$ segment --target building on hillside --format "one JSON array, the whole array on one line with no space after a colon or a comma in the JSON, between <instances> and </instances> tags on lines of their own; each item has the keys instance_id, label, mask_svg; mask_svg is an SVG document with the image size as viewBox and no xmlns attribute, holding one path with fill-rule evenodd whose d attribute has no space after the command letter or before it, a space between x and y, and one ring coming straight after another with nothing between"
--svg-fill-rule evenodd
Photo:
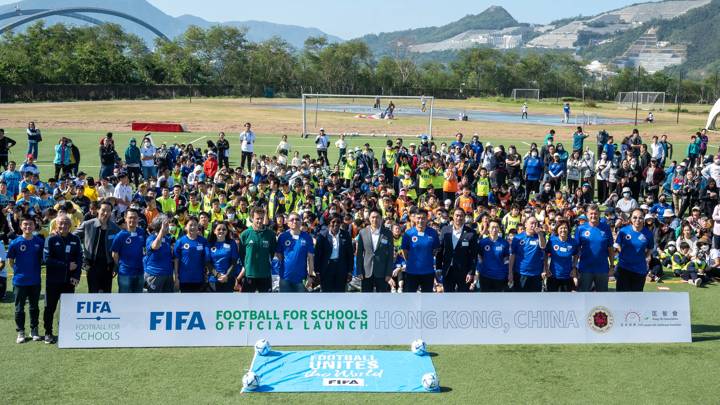
<instances>
[{"instance_id":1,"label":"building on hillside","mask_svg":"<svg viewBox=\"0 0 720 405\"><path fill-rule=\"evenodd\" d=\"M628 67L633 68L640 66L648 72L653 73L664 69L667 67L681 64L687 59L687 45L683 44L671 44L668 42L658 40L655 28L651 28L633 43L615 62L619 68L624 68Z\"/></svg>"}]
</instances>

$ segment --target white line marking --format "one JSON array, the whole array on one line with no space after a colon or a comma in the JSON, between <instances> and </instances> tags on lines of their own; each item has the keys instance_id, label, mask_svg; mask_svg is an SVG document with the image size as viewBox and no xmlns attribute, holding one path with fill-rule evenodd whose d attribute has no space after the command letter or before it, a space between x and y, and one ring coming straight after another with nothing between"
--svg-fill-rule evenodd
<instances>
[{"instance_id":1,"label":"white line marking","mask_svg":"<svg viewBox=\"0 0 720 405\"><path fill-rule=\"evenodd\" d=\"M523 141L521 141L522 143L528 146L531 146L531 144L527 142Z\"/></svg>"},{"instance_id":2,"label":"white line marking","mask_svg":"<svg viewBox=\"0 0 720 405\"><path fill-rule=\"evenodd\" d=\"M193 144L192 143L199 141L208 137L209 136L203 136L201 137L187 143Z\"/></svg>"}]
</instances>

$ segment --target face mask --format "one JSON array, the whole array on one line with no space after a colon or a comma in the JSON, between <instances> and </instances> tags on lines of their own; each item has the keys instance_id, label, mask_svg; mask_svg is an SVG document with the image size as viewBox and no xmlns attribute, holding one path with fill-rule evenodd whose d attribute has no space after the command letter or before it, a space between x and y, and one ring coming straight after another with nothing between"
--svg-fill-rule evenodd
<instances>
[{"instance_id":1,"label":"face mask","mask_svg":"<svg viewBox=\"0 0 720 405\"><path fill-rule=\"evenodd\" d=\"M530 155L533 157L537 157L538 156L537 153L534 152Z\"/></svg>"},{"instance_id":2,"label":"face mask","mask_svg":"<svg viewBox=\"0 0 720 405\"><path fill-rule=\"evenodd\" d=\"M175 233L177 229L177 227L175 226L169 226L169 232L171 233Z\"/></svg>"},{"instance_id":3,"label":"face mask","mask_svg":"<svg viewBox=\"0 0 720 405\"><path fill-rule=\"evenodd\" d=\"M627 198L628 197L630 197L630 193L623 193L623 196Z\"/></svg>"},{"instance_id":4,"label":"face mask","mask_svg":"<svg viewBox=\"0 0 720 405\"><path fill-rule=\"evenodd\" d=\"M228 213L227 216L229 220L233 220L235 218L235 214L232 214Z\"/></svg>"}]
</instances>

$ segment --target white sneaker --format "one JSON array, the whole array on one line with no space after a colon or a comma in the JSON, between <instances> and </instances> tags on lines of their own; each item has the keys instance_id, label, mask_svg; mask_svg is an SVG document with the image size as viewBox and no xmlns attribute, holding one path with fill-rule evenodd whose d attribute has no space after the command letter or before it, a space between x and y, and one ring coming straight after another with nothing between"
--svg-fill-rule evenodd
<instances>
[{"instance_id":1,"label":"white sneaker","mask_svg":"<svg viewBox=\"0 0 720 405\"><path fill-rule=\"evenodd\" d=\"M696 288L701 286L702 282L703 281L699 278L698 277L695 281L695 286Z\"/></svg>"},{"instance_id":2,"label":"white sneaker","mask_svg":"<svg viewBox=\"0 0 720 405\"><path fill-rule=\"evenodd\" d=\"M402 287L397 289L397 293L403 293L403 289Z\"/></svg>"},{"instance_id":3,"label":"white sneaker","mask_svg":"<svg viewBox=\"0 0 720 405\"><path fill-rule=\"evenodd\" d=\"M16 339L16 343L19 344L25 343L26 339L25 332L23 331L20 332L19 331Z\"/></svg>"},{"instance_id":4,"label":"white sneaker","mask_svg":"<svg viewBox=\"0 0 720 405\"><path fill-rule=\"evenodd\" d=\"M391 288L391 293L397 293L397 289L394 287Z\"/></svg>"},{"instance_id":5,"label":"white sneaker","mask_svg":"<svg viewBox=\"0 0 720 405\"><path fill-rule=\"evenodd\" d=\"M44 339L39 335L38 330L38 328L32 328L31 331L31 336L33 341L40 341Z\"/></svg>"}]
</instances>

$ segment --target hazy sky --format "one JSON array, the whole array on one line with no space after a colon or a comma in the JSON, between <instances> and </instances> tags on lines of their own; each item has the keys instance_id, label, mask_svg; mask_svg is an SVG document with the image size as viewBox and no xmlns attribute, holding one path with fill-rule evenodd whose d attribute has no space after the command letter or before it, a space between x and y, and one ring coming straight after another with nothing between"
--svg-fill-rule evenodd
<instances>
[{"instance_id":1,"label":"hazy sky","mask_svg":"<svg viewBox=\"0 0 720 405\"><path fill-rule=\"evenodd\" d=\"M319 28L327 33L348 39L371 33L385 32L411 28L442 25L460 18L468 14L477 14L493 4L501 4L517 21L531 23L547 23L556 19L580 15L592 15L631 4L642 0L503 0L444 0L272 0L268 1L246 0L148 0L165 13L175 16L192 14L211 21L248 20L257 20ZM0 0L0 4L14 3L16 1Z\"/></svg>"}]
</instances>

